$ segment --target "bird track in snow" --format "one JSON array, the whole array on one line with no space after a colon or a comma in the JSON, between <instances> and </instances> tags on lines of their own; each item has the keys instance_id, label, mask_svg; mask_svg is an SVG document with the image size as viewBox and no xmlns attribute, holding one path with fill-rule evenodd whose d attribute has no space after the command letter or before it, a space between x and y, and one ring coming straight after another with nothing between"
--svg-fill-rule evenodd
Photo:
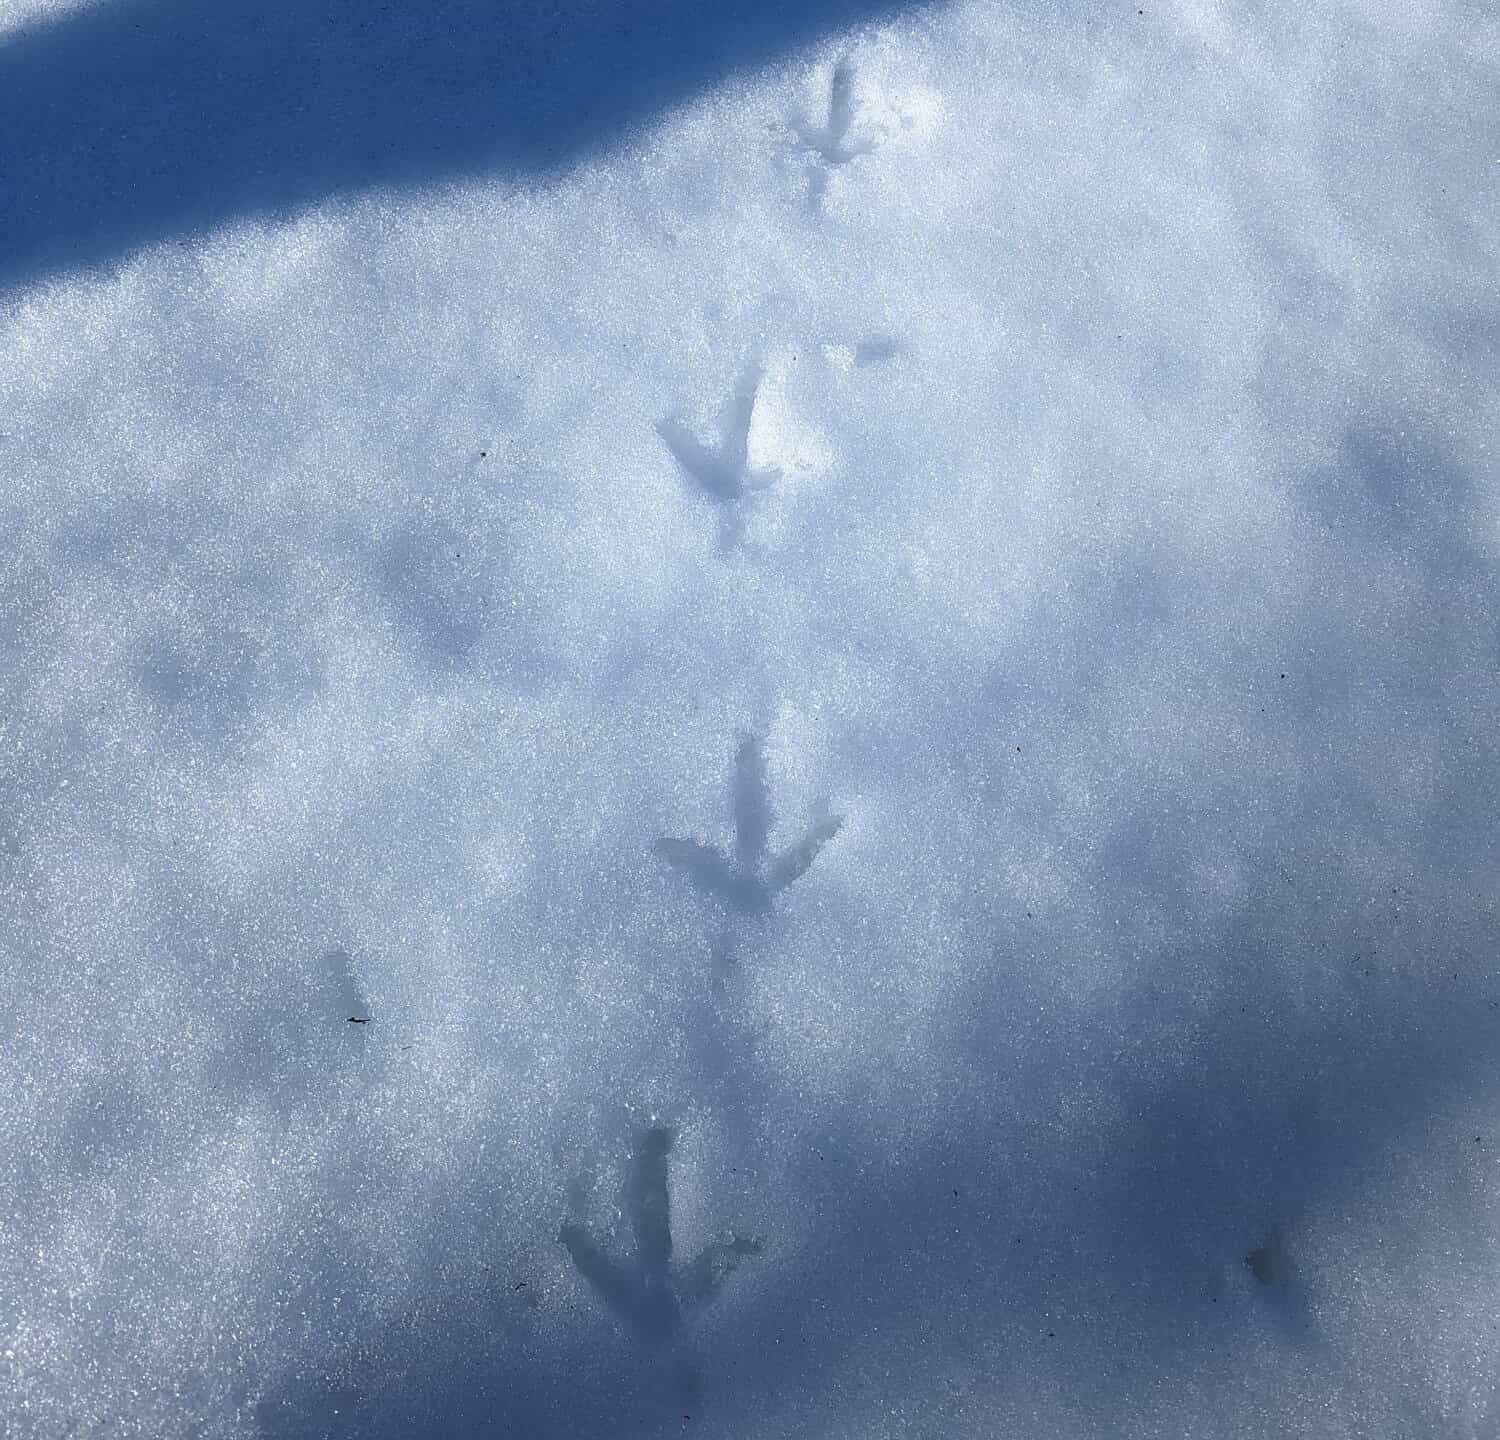
<instances>
[{"instance_id":1,"label":"bird track in snow","mask_svg":"<svg viewBox=\"0 0 1500 1440\"><path fill-rule=\"evenodd\" d=\"M707 447L679 417L670 416L657 423L657 432L688 480L720 511L720 537L723 548L730 549L743 538L748 509L757 495L769 488L781 477L777 467L754 468L749 461L749 436L764 372L758 364L747 365L721 415L718 448Z\"/></svg>"},{"instance_id":2,"label":"bird track in snow","mask_svg":"<svg viewBox=\"0 0 1500 1440\"><path fill-rule=\"evenodd\" d=\"M830 81L827 124L821 128L800 124L794 127L803 144L831 167L842 166L874 149L873 143L868 140L850 142L849 136L855 117L853 94L854 75L852 67L846 60L836 65Z\"/></svg>"},{"instance_id":3,"label":"bird track in snow","mask_svg":"<svg viewBox=\"0 0 1500 1440\"><path fill-rule=\"evenodd\" d=\"M827 122L822 126L800 123L792 126L803 146L820 162L811 179L810 199L815 209L822 204L832 172L875 150L874 143L868 139L850 141L850 135L855 119L853 66L842 60L834 68L829 87Z\"/></svg>"},{"instance_id":4,"label":"bird track in snow","mask_svg":"<svg viewBox=\"0 0 1500 1440\"><path fill-rule=\"evenodd\" d=\"M633 1235L635 1252L629 1263L612 1258L577 1220L564 1223L557 1237L567 1249L577 1269L637 1342L655 1347L676 1339L690 1313L713 1299L745 1258L762 1253L762 1241L735 1236L708 1245L687 1265L674 1265L667 1161L676 1137L673 1130L657 1125L644 1133L637 1145L622 1194L622 1208Z\"/></svg>"},{"instance_id":5,"label":"bird track in snow","mask_svg":"<svg viewBox=\"0 0 1500 1440\"><path fill-rule=\"evenodd\" d=\"M764 746L753 734L742 741L736 754L733 799L735 839L729 852L693 839L661 837L656 850L702 892L725 901L744 914L768 913L775 896L801 878L842 826L842 816L826 816L815 823L797 843L773 857L768 854L768 842L774 819L767 782Z\"/></svg>"}]
</instances>

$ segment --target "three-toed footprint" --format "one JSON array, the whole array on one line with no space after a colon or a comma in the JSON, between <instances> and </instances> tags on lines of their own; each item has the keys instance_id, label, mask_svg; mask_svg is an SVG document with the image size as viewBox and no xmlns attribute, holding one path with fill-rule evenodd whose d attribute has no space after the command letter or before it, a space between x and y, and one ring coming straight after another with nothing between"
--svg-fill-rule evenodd
<instances>
[{"instance_id":1,"label":"three-toed footprint","mask_svg":"<svg viewBox=\"0 0 1500 1440\"><path fill-rule=\"evenodd\" d=\"M735 839L729 852L693 839L662 837L657 843L658 852L704 893L722 900L745 914L762 914L770 910L774 897L803 876L826 844L833 839L843 824L841 816L827 816L814 823L798 842L773 857L768 854L768 841L774 822L766 774L764 746L753 734L741 742L736 757L733 800Z\"/></svg>"}]
</instances>

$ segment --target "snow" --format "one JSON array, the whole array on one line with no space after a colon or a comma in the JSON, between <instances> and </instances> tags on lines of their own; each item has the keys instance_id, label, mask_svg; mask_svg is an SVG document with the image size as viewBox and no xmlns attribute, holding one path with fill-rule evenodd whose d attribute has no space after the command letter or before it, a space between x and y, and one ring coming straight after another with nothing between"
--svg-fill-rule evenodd
<instances>
[{"instance_id":1,"label":"snow","mask_svg":"<svg viewBox=\"0 0 1500 1440\"><path fill-rule=\"evenodd\" d=\"M379 7L101 0L92 5L0 4L0 1327L0 1429L20 1437L605 1436L1491 1435L1495 1426L1500 1166L1494 828L1500 765L1495 114L1500 25L1486 5L1004 7L829 4Z\"/></svg>"}]
</instances>

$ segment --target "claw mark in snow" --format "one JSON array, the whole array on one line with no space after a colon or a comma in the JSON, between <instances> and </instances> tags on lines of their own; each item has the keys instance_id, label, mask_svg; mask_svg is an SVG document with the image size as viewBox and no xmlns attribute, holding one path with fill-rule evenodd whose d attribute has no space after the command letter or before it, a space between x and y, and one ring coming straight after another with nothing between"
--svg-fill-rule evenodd
<instances>
[{"instance_id":1,"label":"claw mark in snow","mask_svg":"<svg viewBox=\"0 0 1500 1440\"><path fill-rule=\"evenodd\" d=\"M817 821L796 844L772 858L767 853L773 818L766 775L764 747L756 736L745 737L737 751L733 797L735 840L730 853L694 840L664 837L656 844L660 855L685 874L701 891L715 896L746 913L766 913L775 896L805 875L822 849L840 830L843 817L829 816Z\"/></svg>"},{"instance_id":2,"label":"claw mark in snow","mask_svg":"<svg viewBox=\"0 0 1500 1440\"><path fill-rule=\"evenodd\" d=\"M729 549L742 538L745 524L745 510L756 494L772 485L780 476L776 468L754 469L748 459L748 441L757 397L764 375L758 364L746 367L721 418L719 449L706 447L680 418L670 416L657 424L657 432L688 479L713 503L721 508L721 542Z\"/></svg>"}]
</instances>

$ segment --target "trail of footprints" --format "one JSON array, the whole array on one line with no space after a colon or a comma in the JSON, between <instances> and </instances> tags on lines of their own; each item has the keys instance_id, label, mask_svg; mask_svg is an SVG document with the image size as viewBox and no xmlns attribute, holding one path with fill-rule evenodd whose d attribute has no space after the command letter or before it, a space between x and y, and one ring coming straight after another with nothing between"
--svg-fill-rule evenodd
<instances>
[{"instance_id":1,"label":"trail of footprints","mask_svg":"<svg viewBox=\"0 0 1500 1440\"><path fill-rule=\"evenodd\" d=\"M576 1218L562 1225L558 1237L581 1276L638 1344L654 1352L678 1342L692 1314L714 1299L744 1260L762 1254L763 1240L734 1234L709 1244L687 1265L673 1264L668 1158L676 1137L672 1129L654 1124L639 1138L622 1192L621 1208L631 1232L633 1249L627 1258L614 1258ZM734 840L728 851L693 839L664 836L657 841L658 854L705 896L724 903L739 916L767 914L775 897L802 877L843 825L842 816L824 816L813 823L796 843L773 856L768 847L776 816L770 798L764 743L757 735L746 735L736 750L732 796ZM687 1372L677 1378L690 1387L696 1378Z\"/></svg>"},{"instance_id":2,"label":"trail of footprints","mask_svg":"<svg viewBox=\"0 0 1500 1440\"><path fill-rule=\"evenodd\" d=\"M738 547L745 539L756 504L769 495L784 476L780 466L752 464L749 453L751 429L767 375L759 362L746 363L720 415L716 440L707 444L677 412L659 420L655 429L687 485L717 510L720 547L727 551ZM790 128L814 166L809 182L809 196L815 210L821 206L833 173L877 149L874 139L858 136L854 67L846 58L835 65L829 84L825 123L794 121ZM878 336L858 344L854 362L861 366L891 358L897 349L890 337Z\"/></svg>"},{"instance_id":3,"label":"trail of footprints","mask_svg":"<svg viewBox=\"0 0 1500 1440\"><path fill-rule=\"evenodd\" d=\"M633 1339L648 1350L675 1343L695 1313L715 1298L742 1263L763 1253L763 1241L734 1234L708 1245L686 1264L674 1262L668 1161L677 1135L672 1129L654 1124L638 1137L622 1190L621 1209L633 1242L624 1255L615 1255L575 1216L562 1225L557 1236L581 1277ZM727 937L736 921L767 915L778 897L804 877L842 828L842 816L816 817L794 844L774 854L769 847L776 816L771 802L764 740L752 734L742 737L735 754L731 800L734 842L726 849L691 838L661 836L656 853L701 896L728 909ZM728 551L743 542L754 507L783 477L780 466L751 463L751 431L766 376L760 362L746 363L720 416L717 438L706 444L679 414L667 415L654 428L687 485L717 511L720 546ZM812 179L812 199L821 203L831 173L874 150L874 142L858 138L853 65L842 59L832 70L824 124L793 124L793 131L817 167ZM346 1023L362 1026L371 1022L371 1011L354 978L348 955L336 950L325 957L327 990ZM859 346L854 362L863 366L895 355L895 342L881 335Z\"/></svg>"},{"instance_id":4,"label":"trail of footprints","mask_svg":"<svg viewBox=\"0 0 1500 1440\"><path fill-rule=\"evenodd\" d=\"M695 1314L715 1299L743 1263L764 1253L764 1240L727 1231L684 1264L674 1258L669 1161L677 1136L673 1129L654 1123L637 1137L621 1190L620 1212L630 1235L622 1254L589 1231L576 1195L556 1236L580 1276L633 1341L649 1352L669 1349L680 1341ZM657 855L696 892L729 913L718 949L726 953L735 924L770 914L778 897L804 877L843 827L841 815L816 817L795 843L773 854L769 846L776 818L770 797L765 742L751 733L742 737L735 752L731 796L733 841L726 849L694 838L665 835L656 840ZM658 421L655 429L686 485L717 512L720 547L727 552L742 543L755 508L784 476L780 466L751 463L751 433L766 378L764 367L754 360L744 366L720 415L716 439L706 443L677 412ZM792 130L813 167L809 191L815 210L821 205L833 174L877 149L874 140L860 135L853 65L841 59L830 72L825 121L793 123ZM348 956L337 950L325 957L326 983L333 1003L350 1025L370 1024L372 1011L356 983ZM1248 1253L1243 1265L1264 1288L1277 1286L1286 1267L1280 1250L1270 1243ZM876 334L849 353L855 367L883 363L901 353L895 338Z\"/></svg>"},{"instance_id":5,"label":"trail of footprints","mask_svg":"<svg viewBox=\"0 0 1500 1440\"><path fill-rule=\"evenodd\" d=\"M693 1312L714 1298L742 1261L762 1253L762 1241L735 1236L710 1245L686 1266L673 1266L667 1160L675 1137L671 1130L653 1126L639 1139L621 1205L635 1241L630 1260L614 1259L577 1220L564 1224L558 1235L579 1273L630 1335L643 1345L654 1348L677 1337ZM773 855L769 847L776 816L771 802L764 741L754 734L743 736L736 751L732 789L733 843L727 850L690 837L662 836L656 852L701 895L742 918L769 914L777 897L803 877L843 826L842 816L817 817L794 844ZM677 413L658 421L656 431L687 484L717 511L719 544L726 552L743 543L754 506L783 479L780 467L751 463L750 433L766 376L761 363L746 363L721 414L716 441L706 444ZM812 201L821 203L831 172L874 150L873 142L851 137L856 121L853 66L845 59L833 67L825 124L793 126L802 144L819 162L812 183ZM892 341L880 337L859 348L857 363L884 360L896 352ZM717 949L728 951L728 926Z\"/></svg>"}]
</instances>

